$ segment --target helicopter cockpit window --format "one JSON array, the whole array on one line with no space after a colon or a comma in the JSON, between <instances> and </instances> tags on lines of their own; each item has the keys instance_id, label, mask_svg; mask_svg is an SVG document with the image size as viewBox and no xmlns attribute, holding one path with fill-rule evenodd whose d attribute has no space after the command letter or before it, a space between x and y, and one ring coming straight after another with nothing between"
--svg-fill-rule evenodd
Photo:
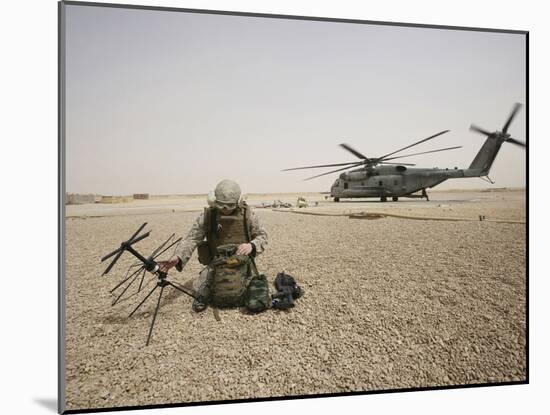
<instances>
[{"instance_id":1,"label":"helicopter cockpit window","mask_svg":"<svg viewBox=\"0 0 550 415\"><path fill-rule=\"evenodd\" d=\"M379 186L382 186L384 184L382 183L384 182L380 181L378 182Z\"/></svg>"}]
</instances>

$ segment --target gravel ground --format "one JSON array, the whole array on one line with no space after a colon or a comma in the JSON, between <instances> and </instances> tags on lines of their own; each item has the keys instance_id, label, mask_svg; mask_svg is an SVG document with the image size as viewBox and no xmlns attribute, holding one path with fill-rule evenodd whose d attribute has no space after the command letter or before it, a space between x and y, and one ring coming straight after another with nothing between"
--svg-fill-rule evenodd
<instances>
[{"instance_id":1,"label":"gravel ground","mask_svg":"<svg viewBox=\"0 0 550 415\"><path fill-rule=\"evenodd\" d=\"M191 312L191 298L170 288L165 290L150 346L144 346L156 302L158 290L131 319L128 314L154 285L151 275L146 290L111 308L113 295L108 292L121 279L132 258L127 253L108 276L100 277L105 267L99 259L133 233L141 223L148 222L153 234L135 246L146 255L173 232L184 236L198 213L173 210L152 214L68 218L66 222L66 409L78 409L315 394L526 380L526 226L522 224L421 221L392 218L370 220L333 216L296 215L257 209L271 239L267 251L257 259L258 268L272 281L281 269L294 276L306 293L289 312L270 310L254 316L238 309L220 310L221 322L215 320L212 309L200 314ZM430 203L425 209L414 207L414 214L468 216L484 213L487 217L525 219L524 192L503 192L487 200L481 199ZM172 272L169 278L184 284L193 278L202 268L194 256L182 273ZM407 213L407 204L402 204L392 212ZM350 209L350 204L341 204L339 209ZM367 205L379 210L381 205Z\"/></svg>"}]
</instances>

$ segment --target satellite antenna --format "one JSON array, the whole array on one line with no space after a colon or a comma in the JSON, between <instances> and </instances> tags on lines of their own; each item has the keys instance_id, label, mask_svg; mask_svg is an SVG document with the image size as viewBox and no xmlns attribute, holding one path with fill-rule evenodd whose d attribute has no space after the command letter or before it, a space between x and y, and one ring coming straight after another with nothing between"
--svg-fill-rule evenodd
<instances>
[{"instance_id":1,"label":"satellite antenna","mask_svg":"<svg viewBox=\"0 0 550 415\"><path fill-rule=\"evenodd\" d=\"M144 288L143 283L146 271L156 276L157 281L155 286L141 301L127 317L131 317L146 301L151 296L155 290L160 287L160 292L155 310L147 338L146 345L147 347L149 344L164 290L165 286L170 286L178 290L195 299L199 299L199 294L167 279L168 273L161 271L159 266L155 259L163 253L181 240L181 237L173 242L174 234L153 251L151 255L146 258L133 248L133 245L149 236L151 231L139 235L148 223L143 223L133 235L127 240L122 242L119 248L104 256L100 261L103 262L115 255L115 257L105 270L102 275L107 275L125 251L129 252L137 258L139 262L130 266L123 280L116 285L111 291L112 293L124 284L130 280L116 299L112 303L113 306L119 302L124 294L137 279L141 274L141 280L137 292L131 295L137 294ZM130 274L130 270L138 266L138 268ZM167 248L163 248L168 244Z\"/></svg>"}]
</instances>

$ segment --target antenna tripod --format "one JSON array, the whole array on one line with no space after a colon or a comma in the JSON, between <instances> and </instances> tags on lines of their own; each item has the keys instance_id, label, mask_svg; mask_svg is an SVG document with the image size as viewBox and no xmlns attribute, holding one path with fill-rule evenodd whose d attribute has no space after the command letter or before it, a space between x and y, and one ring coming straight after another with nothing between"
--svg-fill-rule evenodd
<instances>
[{"instance_id":1,"label":"antenna tripod","mask_svg":"<svg viewBox=\"0 0 550 415\"><path fill-rule=\"evenodd\" d=\"M146 346L149 344L164 290L165 286L170 286L195 299L200 298L197 293L178 284L167 280L168 274L160 270L159 264L154 259L181 240L180 238L173 242L161 252L161 250L175 235L171 235L163 244L161 244L147 259L131 246L151 235L149 231L142 235L138 235L148 223L144 223L138 229L128 240L121 243L120 247L103 257L100 262L103 262L116 254L114 259L105 270L102 275L108 274L121 256L126 250L137 258L142 264L138 269L124 279L110 291L113 292L133 277L129 284L123 290L119 296L112 303L113 306L117 303L142 272L142 276L137 293L141 291L146 271L156 276L157 280L155 287L150 291L128 316L131 317L145 302L153 293L157 288L161 288L157 303L147 338ZM127 275L132 267L139 265L139 263L131 266L128 270Z\"/></svg>"}]
</instances>

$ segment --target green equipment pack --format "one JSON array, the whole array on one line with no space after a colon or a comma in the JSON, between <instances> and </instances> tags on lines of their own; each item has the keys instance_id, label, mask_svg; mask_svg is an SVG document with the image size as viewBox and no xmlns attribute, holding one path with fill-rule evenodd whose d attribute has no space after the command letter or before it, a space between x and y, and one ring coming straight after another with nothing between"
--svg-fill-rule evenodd
<instances>
[{"instance_id":1,"label":"green equipment pack","mask_svg":"<svg viewBox=\"0 0 550 415\"><path fill-rule=\"evenodd\" d=\"M238 307L243 305L245 300L248 284L251 278L250 267L250 259L246 256L232 254L226 255L222 253L227 246L217 247L220 253L209 266L214 270L212 280L210 286L210 302L215 306L220 308L229 307ZM236 247L231 249L235 251Z\"/></svg>"},{"instance_id":2,"label":"green equipment pack","mask_svg":"<svg viewBox=\"0 0 550 415\"><path fill-rule=\"evenodd\" d=\"M265 275L263 274L259 274L251 279L249 283L246 295L245 304L246 308L251 311L256 313L264 311L270 307L271 303L271 299L269 289L269 284Z\"/></svg>"}]
</instances>

